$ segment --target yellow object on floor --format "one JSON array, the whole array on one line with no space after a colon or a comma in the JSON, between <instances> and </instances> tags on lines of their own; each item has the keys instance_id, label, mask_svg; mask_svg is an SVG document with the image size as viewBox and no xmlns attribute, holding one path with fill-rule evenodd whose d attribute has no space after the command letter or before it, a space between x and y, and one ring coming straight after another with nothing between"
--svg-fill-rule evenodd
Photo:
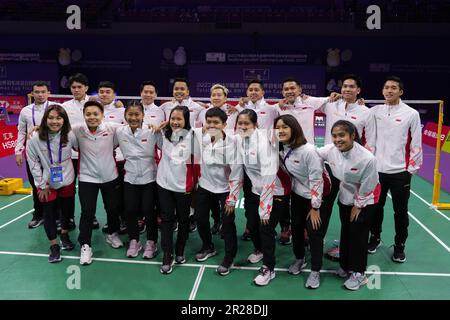
<instances>
[{"instance_id":1,"label":"yellow object on floor","mask_svg":"<svg viewBox=\"0 0 450 320\"><path fill-rule=\"evenodd\" d=\"M32 192L32 188L20 188L16 190L13 192L16 194L21 194L30 195Z\"/></svg>"},{"instance_id":2,"label":"yellow object on floor","mask_svg":"<svg viewBox=\"0 0 450 320\"><path fill-rule=\"evenodd\" d=\"M23 180L20 178L6 178L2 180L0 180L0 195L12 195L16 190L24 188L23 187Z\"/></svg>"}]
</instances>

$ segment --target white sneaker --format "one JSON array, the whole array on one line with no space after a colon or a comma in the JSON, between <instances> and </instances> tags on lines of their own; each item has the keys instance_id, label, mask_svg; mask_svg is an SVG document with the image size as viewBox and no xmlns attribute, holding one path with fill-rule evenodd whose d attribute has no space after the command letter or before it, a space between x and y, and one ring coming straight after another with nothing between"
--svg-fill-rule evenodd
<instances>
[{"instance_id":1,"label":"white sneaker","mask_svg":"<svg viewBox=\"0 0 450 320\"><path fill-rule=\"evenodd\" d=\"M270 271L270 269L266 266L264 265L259 271L258 277L257 275L254 280L254 281L256 285L263 286L268 285L271 280L275 278L275 271Z\"/></svg>"},{"instance_id":2,"label":"white sneaker","mask_svg":"<svg viewBox=\"0 0 450 320\"><path fill-rule=\"evenodd\" d=\"M118 235L118 233L114 233L106 236L106 242L110 244L112 248L119 248L124 246L122 241L121 240Z\"/></svg>"},{"instance_id":3,"label":"white sneaker","mask_svg":"<svg viewBox=\"0 0 450 320\"><path fill-rule=\"evenodd\" d=\"M86 244L85 244L81 247L80 258L80 264L83 265L88 265L92 263L92 250L90 246Z\"/></svg>"},{"instance_id":4,"label":"white sneaker","mask_svg":"<svg viewBox=\"0 0 450 320\"><path fill-rule=\"evenodd\" d=\"M361 287L360 286L364 285L368 282L368 278L364 274L356 272L352 272L350 278L345 281L344 284L345 288L349 289L354 291L359 289Z\"/></svg>"},{"instance_id":5,"label":"white sneaker","mask_svg":"<svg viewBox=\"0 0 450 320\"><path fill-rule=\"evenodd\" d=\"M320 272L312 271L311 272L309 276L305 285L305 287L311 289L315 289L319 288L320 284Z\"/></svg>"},{"instance_id":6,"label":"white sneaker","mask_svg":"<svg viewBox=\"0 0 450 320\"><path fill-rule=\"evenodd\" d=\"M142 244L134 239L130 241L129 247L127 251L127 257L132 258L133 258L137 257L139 253L142 249Z\"/></svg>"},{"instance_id":7,"label":"white sneaker","mask_svg":"<svg viewBox=\"0 0 450 320\"><path fill-rule=\"evenodd\" d=\"M145 259L150 259L155 257L158 250L155 242L151 240L147 240L146 243L144 250L143 257Z\"/></svg>"},{"instance_id":8,"label":"white sneaker","mask_svg":"<svg viewBox=\"0 0 450 320\"><path fill-rule=\"evenodd\" d=\"M307 265L304 259L296 259L289 267L288 272L289 274L296 275L300 274L300 273L306 266Z\"/></svg>"},{"instance_id":9,"label":"white sneaker","mask_svg":"<svg viewBox=\"0 0 450 320\"><path fill-rule=\"evenodd\" d=\"M257 263L263 259L263 253L259 251L255 251L249 255L247 261L253 264Z\"/></svg>"}]
</instances>

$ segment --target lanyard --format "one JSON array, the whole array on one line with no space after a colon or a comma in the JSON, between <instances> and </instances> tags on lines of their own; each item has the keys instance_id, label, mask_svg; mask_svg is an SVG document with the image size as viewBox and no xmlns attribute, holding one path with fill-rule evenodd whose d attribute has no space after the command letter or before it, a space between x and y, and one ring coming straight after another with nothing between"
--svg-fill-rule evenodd
<instances>
[{"instance_id":1,"label":"lanyard","mask_svg":"<svg viewBox=\"0 0 450 320\"><path fill-rule=\"evenodd\" d=\"M32 109L32 118L33 126L36 126L35 117L35 104L33 104ZM45 105L45 110L47 109L48 105L48 100Z\"/></svg>"},{"instance_id":2,"label":"lanyard","mask_svg":"<svg viewBox=\"0 0 450 320\"><path fill-rule=\"evenodd\" d=\"M294 149L289 149L289 150L285 156L282 159L281 154L279 154L279 158L281 161L281 165L290 176L293 176L288 169L285 162L291 154L293 150Z\"/></svg>"},{"instance_id":3,"label":"lanyard","mask_svg":"<svg viewBox=\"0 0 450 320\"><path fill-rule=\"evenodd\" d=\"M47 140L48 154L51 166L52 164L53 166L53 161L51 149L50 142L48 138ZM60 138L59 149L59 160L58 164L60 165L61 164L62 156L62 141Z\"/></svg>"},{"instance_id":4,"label":"lanyard","mask_svg":"<svg viewBox=\"0 0 450 320\"><path fill-rule=\"evenodd\" d=\"M293 150L294 149L289 149L287 153L286 154L283 159L283 163L285 163L287 159L288 159L291 154Z\"/></svg>"}]
</instances>

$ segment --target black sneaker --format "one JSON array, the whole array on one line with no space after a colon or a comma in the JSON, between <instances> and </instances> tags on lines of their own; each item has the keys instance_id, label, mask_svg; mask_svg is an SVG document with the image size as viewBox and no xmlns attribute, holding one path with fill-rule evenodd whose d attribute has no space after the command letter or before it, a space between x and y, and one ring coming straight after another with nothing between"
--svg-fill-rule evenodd
<instances>
[{"instance_id":1,"label":"black sneaker","mask_svg":"<svg viewBox=\"0 0 450 320\"><path fill-rule=\"evenodd\" d=\"M219 275L224 276L229 274L231 269L233 265L233 259L232 259L225 257L223 261L218 267L216 270L216 271Z\"/></svg>"},{"instance_id":2,"label":"black sneaker","mask_svg":"<svg viewBox=\"0 0 450 320\"><path fill-rule=\"evenodd\" d=\"M221 227L220 223L216 222L215 222L212 227L211 229L211 233L212 235L216 235L220 233Z\"/></svg>"},{"instance_id":3,"label":"black sneaker","mask_svg":"<svg viewBox=\"0 0 450 320\"><path fill-rule=\"evenodd\" d=\"M279 239L280 244L285 245L287 245L291 243L291 231L290 227L284 227L281 232Z\"/></svg>"},{"instance_id":4,"label":"black sneaker","mask_svg":"<svg viewBox=\"0 0 450 320\"><path fill-rule=\"evenodd\" d=\"M56 263L62 261L62 259L60 255L60 246L57 244L53 244L55 245L51 245L50 250L50 254L48 258L48 262L51 263Z\"/></svg>"},{"instance_id":5,"label":"black sneaker","mask_svg":"<svg viewBox=\"0 0 450 320\"><path fill-rule=\"evenodd\" d=\"M66 250L69 251L73 250L75 246L73 242L71 241L68 233L64 233L60 235L60 239L61 245L62 250Z\"/></svg>"},{"instance_id":6,"label":"black sneaker","mask_svg":"<svg viewBox=\"0 0 450 320\"><path fill-rule=\"evenodd\" d=\"M173 255L169 253L164 252L163 260L162 265L160 268L160 272L163 274L170 274L172 271L172 267L174 263Z\"/></svg>"},{"instance_id":7,"label":"black sneaker","mask_svg":"<svg viewBox=\"0 0 450 320\"><path fill-rule=\"evenodd\" d=\"M28 223L28 227L29 229L33 229L38 227L45 222L42 216L40 216L33 214L32 220Z\"/></svg>"},{"instance_id":8,"label":"black sneaker","mask_svg":"<svg viewBox=\"0 0 450 320\"><path fill-rule=\"evenodd\" d=\"M108 224L105 224L102 228L102 232L104 233L108 233Z\"/></svg>"},{"instance_id":9,"label":"black sneaker","mask_svg":"<svg viewBox=\"0 0 450 320\"><path fill-rule=\"evenodd\" d=\"M404 248L405 248L404 244L400 244L398 245L394 245L394 252L392 256L392 260L395 262L399 263L403 263L406 262L406 256L404 252Z\"/></svg>"},{"instance_id":10,"label":"black sneaker","mask_svg":"<svg viewBox=\"0 0 450 320\"><path fill-rule=\"evenodd\" d=\"M71 231L75 229L76 228L76 224L75 223L74 218L70 218L68 223L67 226L67 230ZM57 225L57 234L61 234L62 227L61 224L60 220L58 220L56 221Z\"/></svg>"},{"instance_id":11,"label":"black sneaker","mask_svg":"<svg viewBox=\"0 0 450 320\"><path fill-rule=\"evenodd\" d=\"M197 225L195 221L190 221L189 228L189 230L191 233L196 231L197 229Z\"/></svg>"},{"instance_id":12,"label":"black sneaker","mask_svg":"<svg viewBox=\"0 0 450 320\"><path fill-rule=\"evenodd\" d=\"M145 218L141 219L139 219L138 222L138 229L140 234L144 233L146 231L146 227Z\"/></svg>"},{"instance_id":13,"label":"black sneaker","mask_svg":"<svg viewBox=\"0 0 450 320\"><path fill-rule=\"evenodd\" d=\"M376 237L372 235L370 238L368 245L368 253L373 254L374 254L381 245L381 241L380 238Z\"/></svg>"},{"instance_id":14,"label":"black sneaker","mask_svg":"<svg viewBox=\"0 0 450 320\"><path fill-rule=\"evenodd\" d=\"M92 227L94 229L99 229L100 226L98 221L96 217L94 217Z\"/></svg>"},{"instance_id":15,"label":"black sneaker","mask_svg":"<svg viewBox=\"0 0 450 320\"><path fill-rule=\"evenodd\" d=\"M119 232L118 233L122 235L127 234L127 228L126 223L125 221L121 221L120 224Z\"/></svg>"},{"instance_id":16,"label":"black sneaker","mask_svg":"<svg viewBox=\"0 0 450 320\"><path fill-rule=\"evenodd\" d=\"M250 241L251 240L250 231L246 228L242 236L242 240L246 241Z\"/></svg>"},{"instance_id":17,"label":"black sneaker","mask_svg":"<svg viewBox=\"0 0 450 320\"><path fill-rule=\"evenodd\" d=\"M177 232L178 230L178 222L174 222L173 228L173 232Z\"/></svg>"},{"instance_id":18,"label":"black sneaker","mask_svg":"<svg viewBox=\"0 0 450 320\"><path fill-rule=\"evenodd\" d=\"M74 230L76 228L76 224L74 220L74 218L70 218L68 224L68 228L66 228L70 231Z\"/></svg>"},{"instance_id":19,"label":"black sneaker","mask_svg":"<svg viewBox=\"0 0 450 320\"><path fill-rule=\"evenodd\" d=\"M203 248L197 253L195 257L197 261L201 262L205 261L209 258L216 255L217 253L214 247L215 246L212 246L208 248Z\"/></svg>"}]
</instances>

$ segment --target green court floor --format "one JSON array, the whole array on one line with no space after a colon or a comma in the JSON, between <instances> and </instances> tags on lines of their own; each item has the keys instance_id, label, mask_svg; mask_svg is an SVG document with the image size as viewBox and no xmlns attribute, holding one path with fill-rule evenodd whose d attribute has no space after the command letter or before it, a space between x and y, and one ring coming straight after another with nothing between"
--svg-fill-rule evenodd
<instances>
[{"instance_id":1,"label":"green court floor","mask_svg":"<svg viewBox=\"0 0 450 320\"><path fill-rule=\"evenodd\" d=\"M219 254L202 264L195 261L194 257L201 244L197 232L191 233L185 253L188 260L185 265L175 265L171 275L160 275L159 268L162 257L161 252L154 260L130 259L125 256L126 248L113 249L106 244L104 234L99 230L93 231L94 262L88 266L79 266L79 244L73 252L64 252L64 260L57 264L48 264L47 259L49 246L43 227L29 231L27 224L31 218L32 200L30 196L18 195L0 197L0 272L1 282L0 299L124 299L231 300L272 300L347 299L381 300L388 299L450 299L450 211L431 210L428 203L431 199L432 185L419 177L414 177L409 209L410 213L409 236L406 251L408 261L401 265L391 261L394 227L392 205L389 198L386 206L382 237L383 245L374 255L369 255L368 266L370 284L353 293L342 288L343 281L331 273L338 267L337 263L324 259L321 287L316 290L307 290L304 285L310 269L297 276L289 275L286 271L293 258L291 245L284 246L278 245L276 250L277 262L276 277L267 287L258 287L251 282L261 264L251 265L245 259L252 250L251 242L239 240L238 256L235 262L236 268L226 277L219 276L215 271L223 256L223 241L216 235L214 241ZM329 248L338 237L340 225L337 210L334 210L324 247ZM238 235L243 233L245 219L242 209L237 209ZM105 221L105 213L99 196L97 216L102 225ZM444 192L442 202L450 202L450 195ZM80 208L77 200L76 219L78 224ZM72 241L76 239L78 230L71 232ZM143 234L141 240L145 241Z\"/></svg>"}]
</instances>

